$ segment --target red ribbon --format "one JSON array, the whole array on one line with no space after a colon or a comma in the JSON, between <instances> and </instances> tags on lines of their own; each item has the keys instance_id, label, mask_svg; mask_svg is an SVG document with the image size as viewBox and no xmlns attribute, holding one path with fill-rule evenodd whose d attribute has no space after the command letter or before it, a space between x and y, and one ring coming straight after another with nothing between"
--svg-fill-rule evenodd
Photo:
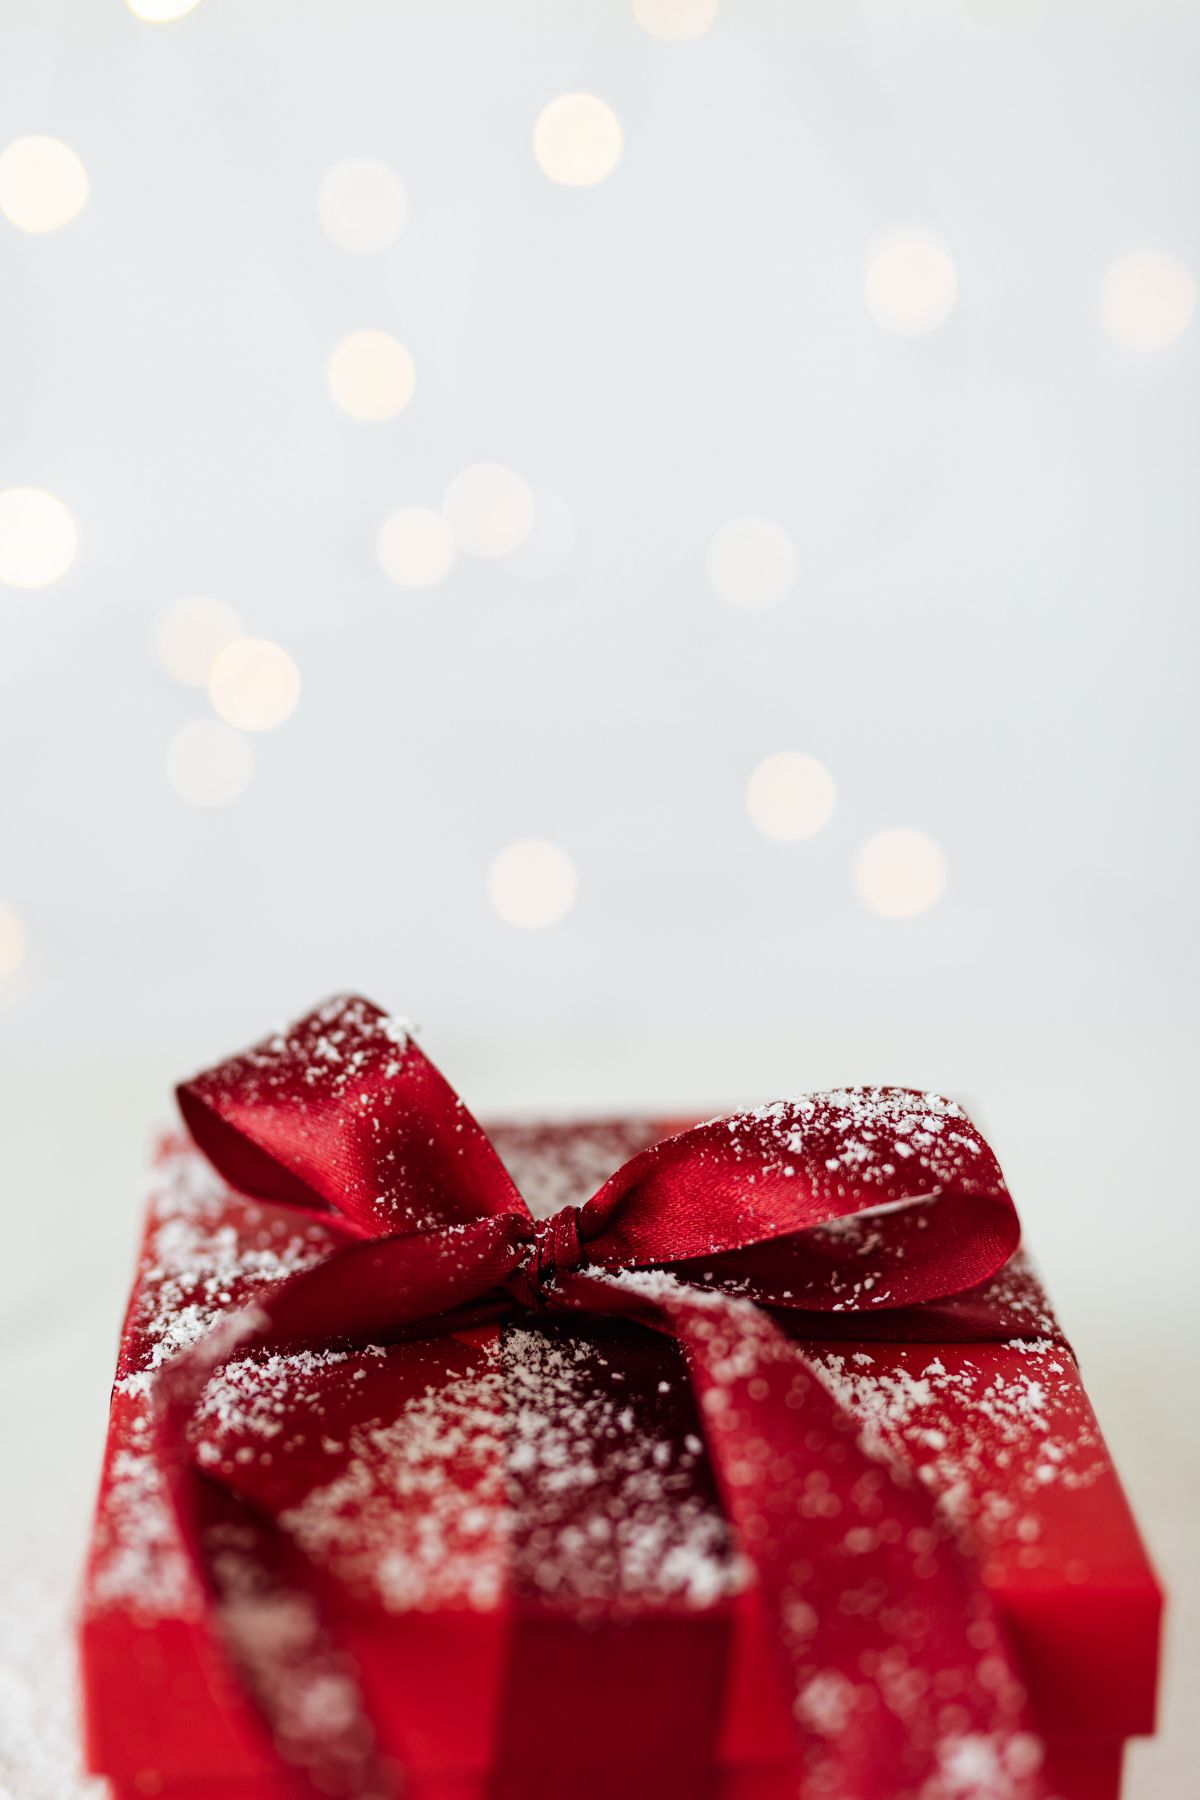
<instances>
[{"instance_id":1,"label":"red ribbon","mask_svg":"<svg viewBox=\"0 0 1200 1800\"><path fill-rule=\"evenodd\" d=\"M683 1349L728 1519L757 1579L797 1718L801 1792L814 1800L1031 1800L1043 1793L1020 1673L976 1566L919 1486L871 1455L796 1338L844 1335L925 1341L1023 1336L1022 1319L985 1286L1017 1248L1019 1220L993 1153L954 1103L906 1089L854 1089L782 1102L697 1126L637 1154L584 1205L535 1222L481 1127L407 1034L368 1001L341 999L179 1088L179 1103L196 1142L230 1184L252 1195L338 1217L350 1239L172 1363L159 1380L159 1405L182 1513L236 1664L266 1717L297 1792L385 1798L399 1791L398 1773L376 1756L350 1668L312 1605L307 1629L269 1648L239 1629L239 1594L315 1593L320 1583L274 1521L239 1512L224 1531L197 1525L197 1484L222 1487L197 1457L195 1409L212 1372L232 1354L446 1333L524 1310L624 1317L673 1337ZM336 1689L338 1706L312 1704Z\"/></svg>"}]
</instances>

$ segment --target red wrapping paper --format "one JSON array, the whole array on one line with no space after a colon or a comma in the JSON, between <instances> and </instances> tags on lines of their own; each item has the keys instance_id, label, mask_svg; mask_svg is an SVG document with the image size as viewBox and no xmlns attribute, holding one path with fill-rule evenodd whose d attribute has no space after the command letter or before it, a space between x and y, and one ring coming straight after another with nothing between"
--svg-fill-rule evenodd
<instances>
[{"instance_id":1,"label":"red wrapping paper","mask_svg":"<svg viewBox=\"0 0 1200 1800\"><path fill-rule=\"evenodd\" d=\"M484 1324L446 1339L275 1359L277 1367L224 1374L206 1397L203 1427L215 1456L246 1459L264 1503L288 1516L325 1580L322 1602L352 1660L379 1737L403 1765L414 1800L657 1793L721 1800L782 1800L797 1793L792 1723L755 1587L727 1529L675 1344L621 1321L533 1322ZM1124 1738L1152 1729L1160 1596L1076 1370L1029 1275L1018 1262L1002 1273L1009 1301L1046 1335L1010 1344L803 1340L877 1451L916 1471L973 1552L1019 1652L1054 1794L1065 1800L1114 1800ZM233 1669L165 1491L151 1398L155 1373L215 1322L341 1241L341 1226L232 1193L181 1137L170 1138L161 1151L143 1250L121 1349L82 1623L88 1759L118 1795L290 1799L294 1789ZM495 1130L492 1139L539 1217L579 1200L663 1128L635 1122ZM284 1434L307 1408L328 1466L314 1501L309 1471ZM968 1800L989 1792L967 1749L958 1791ZM815 1715L838 1708L837 1690L809 1697ZM603 1694L603 1730L589 1728L588 1699ZM288 1630L286 1607L264 1619L264 1629Z\"/></svg>"}]
</instances>

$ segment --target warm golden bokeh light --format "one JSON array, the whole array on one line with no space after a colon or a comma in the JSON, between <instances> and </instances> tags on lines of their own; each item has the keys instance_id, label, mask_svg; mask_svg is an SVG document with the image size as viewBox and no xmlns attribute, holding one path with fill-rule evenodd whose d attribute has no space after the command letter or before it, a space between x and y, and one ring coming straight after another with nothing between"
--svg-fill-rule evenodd
<instances>
[{"instance_id":1,"label":"warm golden bokeh light","mask_svg":"<svg viewBox=\"0 0 1200 1800\"><path fill-rule=\"evenodd\" d=\"M272 729L288 718L298 703L301 685L299 672L291 657L279 645L264 639L240 638L221 651L214 660L208 674L207 687L210 700L221 719L240 730L257 731Z\"/></svg>"},{"instance_id":2,"label":"warm golden bokeh light","mask_svg":"<svg viewBox=\"0 0 1200 1800\"><path fill-rule=\"evenodd\" d=\"M516 471L501 463L482 462L467 466L450 481L443 500L443 512L460 551L480 558L497 558L509 555L526 542L533 528L537 506L532 488Z\"/></svg>"},{"instance_id":3,"label":"warm golden bokeh light","mask_svg":"<svg viewBox=\"0 0 1200 1800\"><path fill-rule=\"evenodd\" d=\"M622 132L619 120L611 108L595 96L582 93L560 95L542 110L534 128L534 153L539 166L551 180L566 186L585 186L598 184L611 173L622 152Z\"/></svg>"},{"instance_id":4,"label":"warm golden bokeh light","mask_svg":"<svg viewBox=\"0 0 1200 1800\"><path fill-rule=\"evenodd\" d=\"M326 235L337 248L352 254L373 254L389 249L400 236L408 217L408 197L399 176L387 164L368 158L348 158L331 167L319 186L317 205L319 221Z\"/></svg>"},{"instance_id":5,"label":"warm golden bokeh light","mask_svg":"<svg viewBox=\"0 0 1200 1800\"><path fill-rule=\"evenodd\" d=\"M450 525L440 513L428 507L410 506L397 510L380 526L376 542L377 558L384 572L392 581L403 587L419 588L437 585L447 576L455 560L454 538Z\"/></svg>"},{"instance_id":6,"label":"warm golden bokeh light","mask_svg":"<svg viewBox=\"0 0 1200 1800\"><path fill-rule=\"evenodd\" d=\"M17 912L7 903L0 901L0 979L6 978L15 973L24 960L27 949L27 932L23 921Z\"/></svg>"},{"instance_id":7,"label":"warm golden bokeh light","mask_svg":"<svg viewBox=\"0 0 1200 1800\"><path fill-rule=\"evenodd\" d=\"M396 417L407 407L413 395L415 383L415 367L409 351L399 340L383 330L365 329L348 334L334 349L327 367L327 387L333 401L354 419L364 422L382 422Z\"/></svg>"},{"instance_id":8,"label":"warm golden bokeh light","mask_svg":"<svg viewBox=\"0 0 1200 1800\"><path fill-rule=\"evenodd\" d=\"M185 16L194 10L200 4L200 0L126 0L129 10L138 18L145 22L154 23L171 22Z\"/></svg>"},{"instance_id":9,"label":"warm golden bokeh light","mask_svg":"<svg viewBox=\"0 0 1200 1800\"><path fill-rule=\"evenodd\" d=\"M11 223L27 233L40 235L56 231L77 217L87 201L89 186L86 170L78 155L66 144L49 136L27 136L13 141L0 154L0 210Z\"/></svg>"},{"instance_id":10,"label":"warm golden bokeh light","mask_svg":"<svg viewBox=\"0 0 1200 1800\"><path fill-rule=\"evenodd\" d=\"M864 296L868 310L879 325L896 334L907 336L924 335L943 323L953 309L957 295L957 276L952 256L945 244L930 233L895 233L880 244L868 259L864 281Z\"/></svg>"},{"instance_id":11,"label":"warm golden bokeh light","mask_svg":"<svg viewBox=\"0 0 1200 1800\"><path fill-rule=\"evenodd\" d=\"M1136 352L1151 352L1167 348L1182 336L1190 324L1196 311L1197 283L1190 271L1175 257L1160 251L1135 251L1116 260L1105 273L1101 289L1100 316L1104 328L1117 342Z\"/></svg>"},{"instance_id":12,"label":"warm golden bokeh light","mask_svg":"<svg viewBox=\"0 0 1200 1800\"><path fill-rule=\"evenodd\" d=\"M23 487L0 491L0 582L22 588L40 588L60 579L71 566L78 549L78 532L72 515L60 500L41 489Z\"/></svg>"},{"instance_id":13,"label":"warm golden bokeh light","mask_svg":"<svg viewBox=\"0 0 1200 1800\"><path fill-rule=\"evenodd\" d=\"M796 551L791 537L783 527L767 519L756 517L744 517L730 521L715 533L708 547L706 565L710 584L719 598L733 606L752 609L768 605L780 599L793 584L797 564Z\"/></svg>"},{"instance_id":14,"label":"warm golden bokeh light","mask_svg":"<svg viewBox=\"0 0 1200 1800\"><path fill-rule=\"evenodd\" d=\"M245 634L237 614L224 601L204 596L187 596L166 607L156 621L154 636L155 651L162 666L175 680L188 685L205 686L214 658L228 645Z\"/></svg>"},{"instance_id":15,"label":"warm golden bokeh light","mask_svg":"<svg viewBox=\"0 0 1200 1800\"><path fill-rule=\"evenodd\" d=\"M577 893L577 878L571 859L555 845L539 840L523 840L509 845L496 856L488 872L487 889L493 907L504 922L525 929L545 928L558 922L570 911Z\"/></svg>"},{"instance_id":16,"label":"warm golden bokeh light","mask_svg":"<svg viewBox=\"0 0 1200 1800\"><path fill-rule=\"evenodd\" d=\"M834 809L836 794L835 785L829 772L817 758L803 753L782 752L767 757L754 768L747 785L746 800L748 812L755 825L768 836L780 840L802 840L815 834L827 823Z\"/></svg>"},{"instance_id":17,"label":"warm golden bokeh light","mask_svg":"<svg viewBox=\"0 0 1200 1800\"><path fill-rule=\"evenodd\" d=\"M889 918L911 917L929 910L941 897L947 884L948 872L945 856L937 843L925 833L909 829L893 829L881 832L869 839L859 852L855 870L856 884L861 898L872 911Z\"/></svg>"},{"instance_id":18,"label":"warm golden bokeh light","mask_svg":"<svg viewBox=\"0 0 1200 1800\"><path fill-rule=\"evenodd\" d=\"M254 752L239 732L213 718L199 718L179 729L167 747L167 779L177 794L191 806L226 806L245 794L254 770Z\"/></svg>"},{"instance_id":19,"label":"warm golden bokeh light","mask_svg":"<svg viewBox=\"0 0 1200 1800\"><path fill-rule=\"evenodd\" d=\"M248 787L253 771L253 750L246 738L228 725L215 720L199 720L185 725L172 737L166 753L166 772L169 783L178 796L192 805L207 808L224 806L238 799Z\"/></svg>"},{"instance_id":20,"label":"warm golden bokeh light","mask_svg":"<svg viewBox=\"0 0 1200 1800\"><path fill-rule=\"evenodd\" d=\"M682 41L694 39L703 35L710 29L718 14L719 0L633 0L633 14L637 24L650 35L667 41Z\"/></svg>"}]
</instances>

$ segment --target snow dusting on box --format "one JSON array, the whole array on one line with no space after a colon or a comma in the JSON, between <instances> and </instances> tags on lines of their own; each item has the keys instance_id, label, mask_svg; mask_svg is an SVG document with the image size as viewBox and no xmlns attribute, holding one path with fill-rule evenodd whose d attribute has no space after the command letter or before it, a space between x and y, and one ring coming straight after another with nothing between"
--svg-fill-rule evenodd
<instances>
[{"instance_id":1,"label":"snow dusting on box","mask_svg":"<svg viewBox=\"0 0 1200 1800\"><path fill-rule=\"evenodd\" d=\"M150 1193L148 1225L135 1297L127 1321L117 1391L127 1393L148 1391L152 1373L201 1338L224 1313L321 1259L335 1240L331 1228L288 1211L235 1196L184 1138L175 1136L164 1140Z\"/></svg>"},{"instance_id":2,"label":"snow dusting on box","mask_svg":"<svg viewBox=\"0 0 1200 1800\"><path fill-rule=\"evenodd\" d=\"M658 1140L663 1133L653 1121L639 1118L586 1120L566 1127L539 1122L502 1122L489 1126L487 1133L534 1217L547 1220L566 1205L582 1205L629 1159Z\"/></svg>"},{"instance_id":3,"label":"snow dusting on box","mask_svg":"<svg viewBox=\"0 0 1200 1800\"><path fill-rule=\"evenodd\" d=\"M390 1418L361 1422L329 1444L338 1473L283 1512L283 1523L307 1554L392 1610L497 1606L511 1589L529 1601L583 1611L593 1606L710 1605L742 1584L744 1575L706 1471L681 1364L669 1345L654 1346L654 1370L621 1368L621 1349L603 1332L594 1337L558 1329L512 1326L481 1347L473 1366L428 1383ZM256 1394L244 1418L229 1418L237 1434L278 1435L274 1410ZM654 1411L675 1393L672 1417L655 1420ZM287 1377L304 1394L311 1369ZM217 1405L228 1407L228 1387Z\"/></svg>"},{"instance_id":4,"label":"snow dusting on box","mask_svg":"<svg viewBox=\"0 0 1200 1800\"><path fill-rule=\"evenodd\" d=\"M1019 1564L1031 1567L1043 1561L1043 1507L1047 1490L1059 1486L1073 1490L1088 1487L1108 1466L1107 1456L1078 1382L1070 1354L1053 1338L1012 1343L1002 1371L982 1364L969 1346L944 1346L935 1354L927 1347L862 1346L854 1350L813 1349L811 1359L826 1386L861 1426L861 1441L868 1452L903 1470L914 1470L942 1511L969 1540L981 1538L991 1550L1006 1542L1014 1543Z\"/></svg>"},{"instance_id":5,"label":"snow dusting on box","mask_svg":"<svg viewBox=\"0 0 1200 1800\"><path fill-rule=\"evenodd\" d=\"M710 1604L744 1584L745 1570L733 1552L693 1419L681 1428L678 1410L692 1405L683 1369L673 1346L655 1341L656 1380L639 1384L604 1338L532 1326L509 1328L481 1347L469 1367L447 1366L395 1404L393 1378L368 1417L354 1416L353 1396L390 1358L410 1372L428 1345L230 1357L211 1378L192 1430L201 1466L235 1472L247 1487L301 1455L329 1468L283 1514L302 1549L392 1609L498 1605L513 1584L533 1601L582 1609L600 1605ZM335 1237L335 1228L231 1194L183 1139L166 1141L155 1176L145 1248L114 1397L114 1437L89 1595L96 1606L126 1605L145 1617L197 1613L200 1601L159 1473L152 1436L150 1391L155 1372L270 1284L316 1261ZM545 1127L513 1128L525 1155L523 1179L541 1167L540 1212L586 1197L618 1163L655 1136L651 1126L585 1126L556 1177ZM670 1389L674 1416L654 1418Z\"/></svg>"},{"instance_id":6,"label":"snow dusting on box","mask_svg":"<svg viewBox=\"0 0 1200 1800\"><path fill-rule=\"evenodd\" d=\"M317 1351L229 1358L210 1383L196 1426L200 1459L247 1482L276 1480L301 1453L316 1471L284 1507L286 1523L304 1549L392 1609L497 1605L513 1584L533 1603L583 1611L598 1605L711 1605L747 1579L731 1546L697 1427L686 1422L686 1380L675 1348L655 1338L656 1378L623 1363L619 1332L569 1331L529 1321L474 1343ZM211 1326L339 1242L337 1227L230 1193L184 1139L168 1139L155 1172L146 1244L116 1385L106 1490L94 1544L88 1603L153 1617L201 1612L198 1583L179 1543L152 1442L149 1392L154 1373ZM1022 1558L1036 1558L1044 1531L1038 1498L1061 1487L1084 1486L1105 1460L1066 1353L1050 1338L1014 1346L1007 1372L985 1371L969 1351L828 1347L815 1357L823 1378L860 1423L873 1452L915 1469L949 1515L991 1543L1012 1540ZM577 1127L507 1126L496 1131L497 1144L541 1217L584 1198L657 1134L642 1121ZM928 1156L956 1126L957 1108L921 1097L893 1123ZM723 1310L730 1304L653 1270L608 1277L660 1299ZM1000 1278L1021 1330L1053 1330L1036 1284L1017 1267ZM847 1154L864 1127L856 1101L847 1107ZM654 1411L660 1386L671 1399Z\"/></svg>"},{"instance_id":7,"label":"snow dusting on box","mask_svg":"<svg viewBox=\"0 0 1200 1800\"><path fill-rule=\"evenodd\" d=\"M204 1602L197 1577L181 1542L157 1454L150 1394L154 1373L208 1332L213 1325L277 1281L319 1259L333 1238L323 1224L299 1222L294 1214L234 1195L182 1134L171 1133L161 1141L149 1185L147 1227L134 1294L127 1318L114 1390L103 1497L92 1546L86 1600L90 1610L124 1606L144 1618L200 1615Z\"/></svg>"},{"instance_id":8,"label":"snow dusting on box","mask_svg":"<svg viewBox=\"0 0 1200 1800\"><path fill-rule=\"evenodd\" d=\"M621 1331L597 1331L591 1339L563 1331L512 1328L504 1334L502 1362L506 1399L507 1461L519 1576L544 1599L576 1609L611 1598L642 1605L671 1600L692 1606L710 1605L744 1585L747 1572L734 1552L707 1466L681 1355L669 1341L640 1346L633 1361Z\"/></svg>"}]
</instances>

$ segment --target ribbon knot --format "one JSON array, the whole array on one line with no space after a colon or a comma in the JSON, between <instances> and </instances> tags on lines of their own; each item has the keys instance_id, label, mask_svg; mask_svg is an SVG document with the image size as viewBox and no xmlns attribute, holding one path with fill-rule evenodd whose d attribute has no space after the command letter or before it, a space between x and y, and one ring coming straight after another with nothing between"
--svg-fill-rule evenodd
<instances>
[{"instance_id":1,"label":"ribbon knot","mask_svg":"<svg viewBox=\"0 0 1200 1800\"><path fill-rule=\"evenodd\" d=\"M582 1267L587 1259L579 1233L580 1208L569 1203L548 1219L534 1220L529 1255L509 1281L509 1289L522 1305L533 1311L544 1311L546 1306L545 1287L552 1283L559 1272L568 1273Z\"/></svg>"}]
</instances>

